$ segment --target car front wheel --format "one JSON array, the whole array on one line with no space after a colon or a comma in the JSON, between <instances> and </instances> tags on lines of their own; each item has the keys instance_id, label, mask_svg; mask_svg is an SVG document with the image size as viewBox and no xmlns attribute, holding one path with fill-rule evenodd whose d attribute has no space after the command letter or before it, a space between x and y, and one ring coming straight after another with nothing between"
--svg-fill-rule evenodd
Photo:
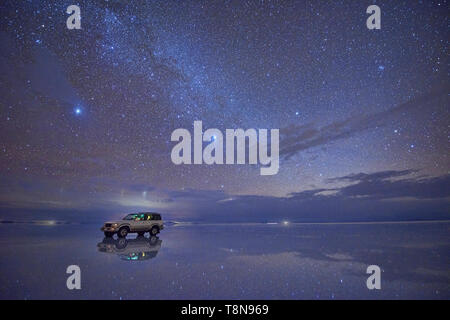
<instances>
[{"instance_id":1,"label":"car front wheel","mask_svg":"<svg viewBox=\"0 0 450 320\"><path fill-rule=\"evenodd\" d=\"M127 227L124 227L120 228L118 232L118 236L122 238L126 237L129 231Z\"/></svg>"}]
</instances>

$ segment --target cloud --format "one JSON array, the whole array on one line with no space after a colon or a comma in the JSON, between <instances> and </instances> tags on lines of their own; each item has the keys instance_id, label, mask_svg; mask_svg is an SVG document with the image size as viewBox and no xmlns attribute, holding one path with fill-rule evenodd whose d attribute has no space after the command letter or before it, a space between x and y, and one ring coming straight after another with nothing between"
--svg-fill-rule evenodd
<instances>
[{"instance_id":1,"label":"cloud","mask_svg":"<svg viewBox=\"0 0 450 320\"><path fill-rule=\"evenodd\" d=\"M418 170L407 169L409 170L390 170L377 172L369 174L365 173L353 174L345 176L327 179L327 182L353 182L366 181L381 180L399 177L404 176L418 172Z\"/></svg>"},{"instance_id":2,"label":"cloud","mask_svg":"<svg viewBox=\"0 0 450 320\"><path fill-rule=\"evenodd\" d=\"M135 183L128 186L125 194L104 190L100 190L90 196L86 196L82 187L57 193L53 200L59 200L58 204L42 201L40 190L50 188L41 182L26 181L21 183L17 181L9 186L13 190L4 190L4 196L0 198L0 213L7 213L4 217L10 219L10 209L60 210L59 214L54 217L46 213L45 218L61 217L61 211L65 220L68 213L94 211L90 219L100 220L105 216L109 217L112 212L127 212L154 208L164 214L167 220L178 220L204 222L278 222L284 220L295 222L348 222L371 221L394 221L450 219L450 174L435 177L417 176L418 170L409 170L390 170L371 173L357 173L326 180L331 186L292 193L284 197L228 194L222 190L161 190L148 185ZM16 195L27 194L24 198L14 196L21 201L14 203L9 202L11 192ZM144 187L150 189L148 194L143 195L141 191Z\"/></svg>"},{"instance_id":3,"label":"cloud","mask_svg":"<svg viewBox=\"0 0 450 320\"><path fill-rule=\"evenodd\" d=\"M410 198L415 199L437 199L450 197L450 175L444 175L436 177L427 177L405 178L407 176L419 171L410 169L397 171L393 170L376 172L371 174L361 173L328 179L327 182L331 183L338 182L350 182L351 184L339 188L319 189L308 190L296 193L291 193L289 199L294 200L306 200L320 197L325 199L331 197L323 194L326 191L333 191L332 197L348 198L359 197L374 199Z\"/></svg>"},{"instance_id":4,"label":"cloud","mask_svg":"<svg viewBox=\"0 0 450 320\"><path fill-rule=\"evenodd\" d=\"M344 120L331 123L320 128L315 128L313 124L291 125L280 130L280 158L288 159L300 152L308 149L351 137L357 134L372 128L384 126L387 121L403 116L407 112L419 111L422 106L437 98L447 94L447 88L443 88L439 87L421 96L411 100L385 111L365 116L352 117ZM424 111L429 112L429 110Z\"/></svg>"},{"instance_id":5,"label":"cloud","mask_svg":"<svg viewBox=\"0 0 450 320\"><path fill-rule=\"evenodd\" d=\"M360 173L329 179L328 183L338 183L345 186L321 188L292 193L285 197L255 196L232 196L229 201L222 201L209 207L209 213L205 212L201 215L204 219L232 221L280 221L284 219L289 219L293 221L312 222L381 221L404 220L439 219L449 219L450 175L431 177L418 176L410 177L419 171L411 169L407 170L390 170L371 173Z\"/></svg>"},{"instance_id":6,"label":"cloud","mask_svg":"<svg viewBox=\"0 0 450 320\"><path fill-rule=\"evenodd\" d=\"M414 172L411 170L405 170L403 171L388 171L371 174L361 174L342 177L337 179L343 181L353 181L358 180L358 183L341 188L338 195L346 197L369 197L375 199L403 198L404 197L418 199L436 199L450 197L450 175L444 175L436 177L426 178L418 178L404 179L392 181L389 178L399 177Z\"/></svg>"},{"instance_id":7,"label":"cloud","mask_svg":"<svg viewBox=\"0 0 450 320\"><path fill-rule=\"evenodd\" d=\"M320 196L322 192L336 190L334 189L325 189L321 188L323 189L318 189L308 190L300 192L292 193L288 196L290 196L290 199L301 200L306 200L311 199L311 198L316 196Z\"/></svg>"}]
</instances>

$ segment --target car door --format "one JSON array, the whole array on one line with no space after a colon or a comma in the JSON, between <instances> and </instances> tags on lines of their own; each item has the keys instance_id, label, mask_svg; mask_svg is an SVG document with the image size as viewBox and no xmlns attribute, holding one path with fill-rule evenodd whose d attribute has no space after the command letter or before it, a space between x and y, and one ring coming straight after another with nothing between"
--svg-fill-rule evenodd
<instances>
[{"instance_id":1,"label":"car door","mask_svg":"<svg viewBox=\"0 0 450 320\"><path fill-rule=\"evenodd\" d=\"M138 221L136 220L137 216L137 214L133 214L132 218L128 220L127 219L127 224L128 224L130 228L130 232L134 232L136 229Z\"/></svg>"},{"instance_id":2,"label":"car door","mask_svg":"<svg viewBox=\"0 0 450 320\"><path fill-rule=\"evenodd\" d=\"M136 215L134 223L135 227L135 231L139 232L147 230L146 229L146 216L144 213L140 213Z\"/></svg>"},{"instance_id":3,"label":"car door","mask_svg":"<svg viewBox=\"0 0 450 320\"><path fill-rule=\"evenodd\" d=\"M151 228L153 224L152 218L152 214L151 213L147 213L145 219L146 217L145 227L147 232L148 231L151 229Z\"/></svg>"}]
</instances>

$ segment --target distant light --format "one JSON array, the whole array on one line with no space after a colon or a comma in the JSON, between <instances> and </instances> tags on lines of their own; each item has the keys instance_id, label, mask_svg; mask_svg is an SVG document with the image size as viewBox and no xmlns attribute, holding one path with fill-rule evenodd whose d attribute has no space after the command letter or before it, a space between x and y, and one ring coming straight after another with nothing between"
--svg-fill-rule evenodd
<instances>
[{"instance_id":1,"label":"distant light","mask_svg":"<svg viewBox=\"0 0 450 320\"><path fill-rule=\"evenodd\" d=\"M381 65L377 68L381 71L383 71L385 68L385 66Z\"/></svg>"},{"instance_id":2,"label":"distant light","mask_svg":"<svg viewBox=\"0 0 450 320\"><path fill-rule=\"evenodd\" d=\"M41 220L43 221L38 221L37 224L47 226L52 226L57 224L58 223L54 220Z\"/></svg>"},{"instance_id":3,"label":"distant light","mask_svg":"<svg viewBox=\"0 0 450 320\"><path fill-rule=\"evenodd\" d=\"M299 114L298 110L296 113L295 111L295 115L298 116Z\"/></svg>"},{"instance_id":4,"label":"distant light","mask_svg":"<svg viewBox=\"0 0 450 320\"><path fill-rule=\"evenodd\" d=\"M76 115L80 115L82 113L82 109L80 107L76 107L74 110L74 111Z\"/></svg>"},{"instance_id":5,"label":"distant light","mask_svg":"<svg viewBox=\"0 0 450 320\"><path fill-rule=\"evenodd\" d=\"M286 220L282 222L284 226L285 225L289 225L289 221L286 221Z\"/></svg>"}]
</instances>

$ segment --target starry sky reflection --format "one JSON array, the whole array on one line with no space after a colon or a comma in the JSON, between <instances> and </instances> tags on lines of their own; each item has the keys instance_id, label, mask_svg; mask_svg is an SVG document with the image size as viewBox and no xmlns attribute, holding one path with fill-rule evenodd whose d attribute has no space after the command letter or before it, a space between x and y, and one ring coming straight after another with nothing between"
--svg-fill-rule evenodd
<instances>
[{"instance_id":1,"label":"starry sky reflection","mask_svg":"<svg viewBox=\"0 0 450 320\"><path fill-rule=\"evenodd\" d=\"M125 259L116 252L99 252L97 244L103 240L96 225L84 225L82 234L79 225L38 226L20 225L13 230L10 226L0 225L0 254L3 258L0 268L0 298L17 299L263 299L444 299L450 298L449 258L448 223L399 223L394 224L304 225L206 225L167 227L159 236L159 241L146 249L151 258L138 260ZM382 267L382 290L368 290L366 286L366 267L374 262ZM78 264L82 271L82 290L69 291L66 287L66 267L72 264ZM129 237L131 249L126 252L130 257L133 249L141 250L134 237Z\"/></svg>"}]
</instances>

